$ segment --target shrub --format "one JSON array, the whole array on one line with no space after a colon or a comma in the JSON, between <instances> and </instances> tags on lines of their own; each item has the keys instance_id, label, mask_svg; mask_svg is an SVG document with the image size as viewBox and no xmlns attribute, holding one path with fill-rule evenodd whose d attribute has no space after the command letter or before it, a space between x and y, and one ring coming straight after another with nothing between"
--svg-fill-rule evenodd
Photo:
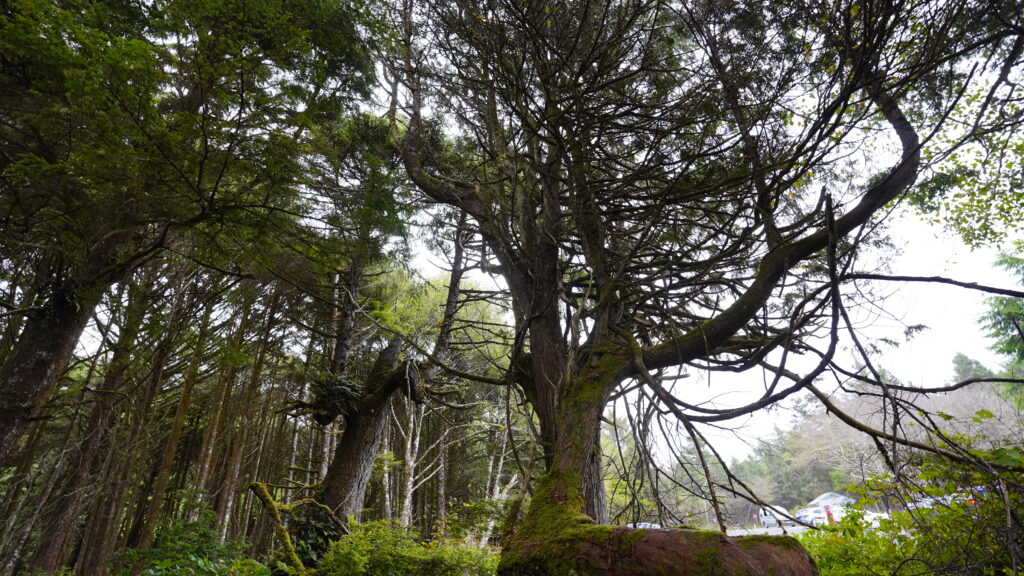
<instances>
[{"instance_id":1,"label":"shrub","mask_svg":"<svg viewBox=\"0 0 1024 576\"><path fill-rule=\"evenodd\" d=\"M210 527L212 523L209 511L203 511L198 520L176 519L166 519L159 525L153 547L145 550L129 549L119 554L115 561L114 576L128 576L140 573L144 576L269 576L271 570L244 555L245 543L236 540L221 545L218 532Z\"/></svg>"},{"instance_id":2,"label":"shrub","mask_svg":"<svg viewBox=\"0 0 1024 576\"><path fill-rule=\"evenodd\" d=\"M865 526L859 513L851 512L840 521L818 530L812 530L799 534L798 538L815 561L822 576L886 576L900 573L898 566L914 556L915 540L898 520L882 519L876 528Z\"/></svg>"},{"instance_id":3,"label":"shrub","mask_svg":"<svg viewBox=\"0 0 1024 576\"><path fill-rule=\"evenodd\" d=\"M975 472L968 473L946 464L947 468L941 471L926 464L919 479L928 495L933 497L932 504L913 511L895 511L876 528L865 527L854 514L820 531L809 531L797 536L816 562L822 576L865 576L880 575L907 576L918 574L997 576L1017 574L1024 551L1024 536L1018 512L1024 503L1017 479L1007 482ZM890 485L884 490L890 494L899 490ZM875 481L876 489L888 483Z\"/></svg>"},{"instance_id":4,"label":"shrub","mask_svg":"<svg viewBox=\"0 0 1024 576\"><path fill-rule=\"evenodd\" d=\"M452 542L419 543L415 531L384 522L374 522L363 524L351 523L349 535L331 544L327 553L321 561L317 574L321 576L404 576L414 574L425 576L493 576L496 572L498 557L493 550L472 548Z\"/></svg>"}]
</instances>

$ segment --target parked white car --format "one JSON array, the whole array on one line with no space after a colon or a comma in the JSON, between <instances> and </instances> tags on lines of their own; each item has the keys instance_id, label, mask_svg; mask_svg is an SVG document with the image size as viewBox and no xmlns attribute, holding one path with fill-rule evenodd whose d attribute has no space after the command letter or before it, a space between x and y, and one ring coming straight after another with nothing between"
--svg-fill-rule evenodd
<instances>
[{"instance_id":1,"label":"parked white car","mask_svg":"<svg viewBox=\"0 0 1024 576\"><path fill-rule=\"evenodd\" d=\"M832 506L846 506L854 503L855 499L833 492L827 492L820 495L810 502L808 503L808 507L822 507L827 505Z\"/></svg>"},{"instance_id":2,"label":"parked white car","mask_svg":"<svg viewBox=\"0 0 1024 576\"><path fill-rule=\"evenodd\" d=\"M827 492L820 495L810 502L807 507L796 511L794 515L799 521L815 526L822 526L840 520L845 513L845 507L856 502L852 498L833 492Z\"/></svg>"},{"instance_id":3,"label":"parked white car","mask_svg":"<svg viewBox=\"0 0 1024 576\"><path fill-rule=\"evenodd\" d=\"M846 506L840 505L827 505L811 507L799 510L794 514L798 520L814 526L823 526L840 521L846 516L851 509ZM881 519L890 517L887 514L869 511L861 511L860 515L862 523L872 527L878 527Z\"/></svg>"},{"instance_id":4,"label":"parked white car","mask_svg":"<svg viewBox=\"0 0 1024 576\"><path fill-rule=\"evenodd\" d=\"M805 508L796 511L794 515L798 521L814 526L821 526L829 523L828 513L825 506L813 506Z\"/></svg>"},{"instance_id":5,"label":"parked white car","mask_svg":"<svg viewBox=\"0 0 1024 576\"><path fill-rule=\"evenodd\" d=\"M788 516L790 516L784 508L777 506L766 506L759 508L757 518L762 526L767 528L781 526L779 525L794 526L797 524Z\"/></svg>"}]
</instances>

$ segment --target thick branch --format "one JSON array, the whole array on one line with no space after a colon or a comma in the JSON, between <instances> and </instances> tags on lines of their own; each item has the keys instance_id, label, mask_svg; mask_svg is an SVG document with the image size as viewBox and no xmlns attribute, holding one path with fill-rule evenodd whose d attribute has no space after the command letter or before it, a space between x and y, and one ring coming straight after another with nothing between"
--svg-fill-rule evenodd
<instances>
[{"instance_id":1,"label":"thick branch","mask_svg":"<svg viewBox=\"0 0 1024 576\"><path fill-rule=\"evenodd\" d=\"M808 236L790 244L783 245L772 251L763 259L754 280L744 293L725 311L682 336L644 350L644 363L650 370L678 365L712 353L752 319L768 300L777 284L792 267L827 246L831 232L826 225ZM841 237L867 222L874 213L909 187L916 178L920 162L920 151L918 135L893 98L881 88L873 88L871 97L901 141L903 149L902 159L885 179L870 188L855 206L835 222L835 234ZM634 370L626 373L626 377L638 375Z\"/></svg>"}]
</instances>

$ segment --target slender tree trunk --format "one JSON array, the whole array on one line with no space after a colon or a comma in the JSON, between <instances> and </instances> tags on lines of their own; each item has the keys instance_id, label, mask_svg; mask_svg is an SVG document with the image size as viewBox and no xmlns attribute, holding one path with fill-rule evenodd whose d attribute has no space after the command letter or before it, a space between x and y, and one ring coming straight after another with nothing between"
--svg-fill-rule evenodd
<instances>
[{"instance_id":1,"label":"slender tree trunk","mask_svg":"<svg viewBox=\"0 0 1024 576\"><path fill-rule=\"evenodd\" d=\"M161 461L136 547L142 549L148 549L152 544L154 535L165 493L177 452L177 448L181 438L185 420L191 403L191 393L198 379L199 371L208 333L213 304L209 303L205 307L198 331L197 341L193 351L193 356L186 375L171 430L163 448Z\"/></svg>"},{"instance_id":2,"label":"slender tree trunk","mask_svg":"<svg viewBox=\"0 0 1024 576\"><path fill-rule=\"evenodd\" d=\"M203 434L194 487L204 502L209 502L207 492L217 446L220 441L221 428L225 413L229 392L235 381L239 368L236 362L226 360L214 390L210 405L211 411ZM241 308L237 313L239 320L230 342L232 350L239 350L251 320L254 294L247 289Z\"/></svg>"},{"instance_id":3,"label":"slender tree trunk","mask_svg":"<svg viewBox=\"0 0 1024 576\"><path fill-rule=\"evenodd\" d=\"M17 467L14 472L9 478L8 492L9 496L0 511L0 517L6 520L13 519L16 515L13 509L21 507L24 503L21 495L28 493L30 485L29 481L33 475L35 457L41 440L47 428L48 421L44 420L35 424L24 446L16 455L12 455L12 461L17 463ZM3 538L0 538L0 551L2 551ZM0 529L0 534L4 533Z\"/></svg>"},{"instance_id":4,"label":"slender tree trunk","mask_svg":"<svg viewBox=\"0 0 1024 576\"><path fill-rule=\"evenodd\" d=\"M103 381L98 390L83 438L78 450L72 452L67 468L71 473L61 493L57 498L58 516L50 525L33 558L33 567L40 572L57 571L65 563L71 542L70 537L78 521L83 496L93 475L97 457L105 444L107 433L112 424L112 414L117 397L115 393L124 386L129 370L130 360L149 301L149 288L133 286L128 292L128 301L117 342L112 346L112 358Z\"/></svg>"},{"instance_id":5,"label":"slender tree trunk","mask_svg":"<svg viewBox=\"0 0 1024 576\"><path fill-rule=\"evenodd\" d=\"M105 576L110 568L108 562L116 546L117 538L122 526L127 488L130 479L131 463L110 450L108 456L106 480L102 490L103 498L96 501L86 526L80 553L75 564L75 575L80 576ZM131 446L127 438L122 441L122 447Z\"/></svg>"},{"instance_id":6,"label":"slender tree trunk","mask_svg":"<svg viewBox=\"0 0 1024 576\"><path fill-rule=\"evenodd\" d=\"M48 482L39 497L40 501L31 515L21 524L16 533L12 534L14 542L9 551L9 555L0 566L0 575L5 576L13 575L18 567L22 549L28 541L35 525L43 514L45 505L55 484L54 482Z\"/></svg>"},{"instance_id":7,"label":"slender tree trunk","mask_svg":"<svg viewBox=\"0 0 1024 576\"><path fill-rule=\"evenodd\" d=\"M286 472L289 486L295 483L296 472L295 468L298 460L299 443L301 427L299 418L292 418L292 423L290 449L288 453L288 467ZM311 337L307 347L305 360L298 392L297 399L301 401L305 400L306 388L306 384L314 353L314 339ZM309 483L308 478L306 478L306 483Z\"/></svg>"},{"instance_id":8,"label":"slender tree trunk","mask_svg":"<svg viewBox=\"0 0 1024 576\"><path fill-rule=\"evenodd\" d=\"M111 559L120 541L122 523L128 509L129 490L138 462L123 458L123 452L134 453L142 449L141 442L146 436L143 432L152 422L155 400L164 381L164 375L174 349L175 333L171 329L160 338L151 357L149 376L141 387L141 394L134 399L134 406L120 452L114 445L109 445L109 453L114 460L112 481L99 501L96 511L92 514L90 532L76 566L76 574L103 576L109 572ZM142 488L137 499L135 520L128 531L127 540L134 544L141 526L147 493L156 470L155 462L148 477L149 485ZM172 306L168 322L173 327L179 313L181 301L179 293Z\"/></svg>"},{"instance_id":9,"label":"slender tree trunk","mask_svg":"<svg viewBox=\"0 0 1024 576\"><path fill-rule=\"evenodd\" d=\"M447 425L445 419L440 417L439 433L441 440L439 447L440 452L438 460L437 489L435 533L439 537L443 539L447 533L447 524L448 520L447 507L447 472L448 460Z\"/></svg>"},{"instance_id":10,"label":"slender tree trunk","mask_svg":"<svg viewBox=\"0 0 1024 576\"><path fill-rule=\"evenodd\" d=\"M320 455L318 462L318 477L319 481L324 482L330 472L329 469L331 463L332 445L335 432L335 423L332 421L323 427L321 432Z\"/></svg>"},{"instance_id":11,"label":"slender tree trunk","mask_svg":"<svg viewBox=\"0 0 1024 576\"><path fill-rule=\"evenodd\" d=\"M407 527L412 525L413 515L413 498L416 481L416 470L418 462L423 420L425 407L421 405L417 406L410 403L407 407L407 423L405 431L405 448L403 456L403 480L402 499L399 517L400 525Z\"/></svg>"},{"instance_id":12,"label":"slender tree trunk","mask_svg":"<svg viewBox=\"0 0 1024 576\"><path fill-rule=\"evenodd\" d=\"M47 473L39 474L43 467L33 465L38 456L37 451L48 421L42 421L35 425L25 445L13 460L17 462L17 468L9 479L7 502L0 513L5 525L0 531L0 558L9 558L0 571L5 576L21 563L21 554L35 526L44 516L44 512L49 515L47 524L59 526L60 517L64 511L59 498L65 493L75 474L74 461L82 440L75 435L79 418L95 374L97 362L92 361L83 382L76 409L68 422L60 447L48 468ZM33 494L32 490L37 478L42 478L41 495ZM59 486L58 498L51 499L50 494ZM22 518L22 512L28 509L33 510L27 518ZM108 323L100 334L106 340ZM29 493L34 497L26 497Z\"/></svg>"},{"instance_id":13,"label":"slender tree trunk","mask_svg":"<svg viewBox=\"0 0 1024 576\"><path fill-rule=\"evenodd\" d=\"M57 457L50 466L27 467L21 472L25 477L24 481L19 483L18 490L32 494L37 478L43 487L35 499L23 498L13 495L9 506L5 507L4 524L0 541L0 559L4 559L0 569L0 576L11 576L19 566L23 549L29 541L36 524L42 516L50 500L50 495L57 483L47 479L57 476L61 458ZM44 431L45 421L37 426L28 446L32 447ZM69 449L70 429L60 449L63 454ZM33 508L26 518L20 518L22 508Z\"/></svg>"},{"instance_id":14,"label":"slender tree trunk","mask_svg":"<svg viewBox=\"0 0 1024 576\"><path fill-rule=\"evenodd\" d=\"M393 511L392 494L393 490L392 483L392 466L389 461L382 474L382 479L383 519L390 523L394 517ZM386 446L391 444L391 429L388 425L391 419L386 419L385 425L385 432L387 435L386 442Z\"/></svg>"},{"instance_id":15,"label":"slender tree trunk","mask_svg":"<svg viewBox=\"0 0 1024 576\"><path fill-rule=\"evenodd\" d=\"M324 475L316 475L315 467L319 465L319 462L316 458L316 451L317 443L314 435L316 430L314 426L309 426L310 433L309 436L306 467L304 467L306 479L305 484L311 487L322 479ZM326 469L323 474L326 475Z\"/></svg>"},{"instance_id":16,"label":"slender tree trunk","mask_svg":"<svg viewBox=\"0 0 1024 576\"><path fill-rule=\"evenodd\" d=\"M259 340L255 359L250 369L250 380L240 407L240 420L229 458L227 472L218 505L215 525L220 531L220 541L225 543L238 489L238 482L243 456L248 446L252 424L253 403L260 386L271 334L276 324L281 299L279 291L275 290L267 307L266 316Z\"/></svg>"}]
</instances>

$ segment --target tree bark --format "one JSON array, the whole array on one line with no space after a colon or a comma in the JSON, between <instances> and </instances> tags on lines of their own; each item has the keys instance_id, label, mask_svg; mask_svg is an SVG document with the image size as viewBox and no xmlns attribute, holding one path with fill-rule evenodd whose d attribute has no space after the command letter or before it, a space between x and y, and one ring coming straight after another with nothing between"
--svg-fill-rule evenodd
<instances>
[{"instance_id":1,"label":"tree bark","mask_svg":"<svg viewBox=\"0 0 1024 576\"><path fill-rule=\"evenodd\" d=\"M211 399L209 420L204 429L194 485L194 489L208 502L208 496L204 493L207 491L217 445L219 441L228 397L238 372L238 365L233 362L224 362ZM251 311L255 295L248 291L238 313L239 320L230 343L232 350L239 350L252 318Z\"/></svg>"},{"instance_id":2,"label":"tree bark","mask_svg":"<svg viewBox=\"0 0 1024 576\"><path fill-rule=\"evenodd\" d=\"M439 419L439 429L438 433L441 440L439 447L437 482L437 488L435 534L442 539L446 537L447 533L448 512L447 507L447 475L448 459L447 424L443 417Z\"/></svg>"},{"instance_id":3,"label":"tree bark","mask_svg":"<svg viewBox=\"0 0 1024 576\"><path fill-rule=\"evenodd\" d=\"M416 470L419 459L420 443L423 430L425 410L423 406L414 405L410 402L406 405L407 414L402 465L402 497L399 515L399 524L404 527L412 526L413 516L413 499L416 482Z\"/></svg>"},{"instance_id":4,"label":"tree bark","mask_svg":"<svg viewBox=\"0 0 1024 576\"><path fill-rule=\"evenodd\" d=\"M359 520L367 487L386 421L389 415L393 393L397 390L395 369L398 365L400 341L394 338L378 355L368 377L367 385L373 392L367 394L360 406L345 417L344 431L337 443L335 453L323 481L325 487L324 504L333 510L336 516L344 522L349 515Z\"/></svg>"},{"instance_id":5,"label":"tree bark","mask_svg":"<svg viewBox=\"0 0 1024 576\"><path fill-rule=\"evenodd\" d=\"M120 446L108 443L106 452L111 463L111 471L108 483L91 516L83 546L83 551L76 564L76 574L103 576L111 570L111 559L121 540L121 530L129 505L129 487L139 466L138 462L121 457L125 453L134 453L142 448L146 436L142 431L151 425L155 400L158 394L174 348L174 331L170 330L160 338L150 358L151 371L134 402ZM156 462L147 468L151 472L145 476L149 485L145 485L140 489L135 507L134 521L130 525L126 540L134 543L140 527L146 497L156 470ZM171 309L169 324L173 325L181 304L180 299L176 299Z\"/></svg>"},{"instance_id":6,"label":"tree bark","mask_svg":"<svg viewBox=\"0 0 1024 576\"><path fill-rule=\"evenodd\" d=\"M162 450L161 461L136 547L142 549L148 549L152 544L159 515L177 451L178 444L181 438L185 420L191 403L191 393L198 379L199 370L205 347L213 305L210 303L205 306L205 311L201 320L196 344L193 349L193 357L186 375L171 430Z\"/></svg>"},{"instance_id":7,"label":"tree bark","mask_svg":"<svg viewBox=\"0 0 1024 576\"><path fill-rule=\"evenodd\" d=\"M220 540L223 544L227 538L228 529L231 519L238 490L238 481L244 452L248 447L251 429L253 404L261 383L270 336L276 323L281 300L279 291L275 289L267 306L266 315L257 346L256 356L250 369L250 379L240 406L239 422L229 457L227 471L218 501L215 525L220 531Z\"/></svg>"},{"instance_id":8,"label":"tree bark","mask_svg":"<svg viewBox=\"0 0 1024 576\"><path fill-rule=\"evenodd\" d=\"M0 370L0 463L4 463L16 447L27 425L39 416L47 394L68 363L81 336L107 285L81 287L66 283L54 291L42 308L28 319L15 346Z\"/></svg>"},{"instance_id":9,"label":"tree bark","mask_svg":"<svg viewBox=\"0 0 1024 576\"><path fill-rule=\"evenodd\" d=\"M47 531L47 537L42 539L33 559L33 567L42 572L56 571L63 565L67 556L71 533L78 522L82 499L93 474L97 459L106 441L107 433L112 424L112 414L117 397L114 393L124 385L128 373L131 355L136 343L149 298L148 287L133 286L128 292L128 301L117 342L112 346L112 357L102 383L96 392L93 406L79 450L72 451L71 462L67 465L70 475L57 500L58 515Z\"/></svg>"},{"instance_id":10,"label":"tree bark","mask_svg":"<svg viewBox=\"0 0 1024 576\"><path fill-rule=\"evenodd\" d=\"M371 370L362 398L344 418L344 430L335 447L334 456L323 478L325 489L324 502L343 523L350 516L359 519L368 484L390 409L392 395L405 384L411 390L419 384L408 382L405 369L398 369L400 342L396 337L379 354ZM444 358L448 349L459 297L461 278L465 269L463 242L466 234L466 216L462 213L455 231L455 247L444 311L433 351L434 358ZM341 370L345 367L338 360L338 350L348 350L336 345L332 368ZM389 476L385 485L385 499L386 515L390 515ZM429 380L436 369L432 364L423 370L421 377L424 381ZM347 325L339 324L338 339L348 334L340 330ZM358 277L351 277L349 283L354 284Z\"/></svg>"},{"instance_id":11,"label":"tree bark","mask_svg":"<svg viewBox=\"0 0 1024 576\"><path fill-rule=\"evenodd\" d=\"M636 530L597 524L585 512L582 475L594 450L602 409L615 380L594 372L576 377L563 397L553 464L534 493L527 516L503 551L498 576L555 576L565 574L612 576L642 576L652 574L671 574L700 576L711 573L727 576L766 576L770 575L809 576L816 574L814 563L796 540L786 536L760 536L732 539L719 532L692 530ZM604 368L616 368L617 360L602 362Z\"/></svg>"}]
</instances>

